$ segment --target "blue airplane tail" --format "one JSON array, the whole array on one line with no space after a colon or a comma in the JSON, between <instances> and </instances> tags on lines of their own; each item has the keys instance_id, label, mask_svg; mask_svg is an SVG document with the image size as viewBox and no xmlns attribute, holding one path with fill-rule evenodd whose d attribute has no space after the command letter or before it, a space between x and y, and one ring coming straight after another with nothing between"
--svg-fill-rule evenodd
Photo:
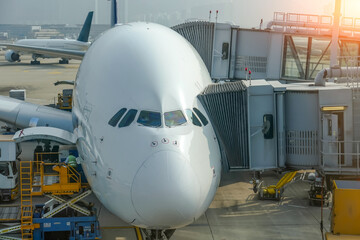
<instances>
[{"instance_id":1,"label":"blue airplane tail","mask_svg":"<svg viewBox=\"0 0 360 240\"><path fill-rule=\"evenodd\" d=\"M112 28L113 26L114 28L115 24L117 24L117 0L111 0L111 21L110 23Z\"/></svg>"},{"instance_id":2,"label":"blue airplane tail","mask_svg":"<svg viewBox=\"0 0 360 240\"><path fill-rule=\"evenodd\" d=\"M92 21L93 15L93 11L89 12L82 28L78 38L77 40L80 41L84 42L88 42L89 35Z\"/></svg>"}]
</instances>

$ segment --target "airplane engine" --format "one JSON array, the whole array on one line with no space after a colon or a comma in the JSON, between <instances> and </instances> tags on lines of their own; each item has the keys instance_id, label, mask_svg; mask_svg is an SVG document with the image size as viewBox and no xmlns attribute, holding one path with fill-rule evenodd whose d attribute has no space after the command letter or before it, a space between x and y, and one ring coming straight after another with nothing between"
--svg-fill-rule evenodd
<instances>
[{"instance_id":1,"label":"airplane engine","mask_svg":"<svg viewBox=\"0 0 360 240\"><path fill-rule=\"evenodd\" d=\"M9 51L6 51L5 55L5 59L10 62L20 61L20 55L12 50L7 50Z\"/></svg>"}]
</instances>

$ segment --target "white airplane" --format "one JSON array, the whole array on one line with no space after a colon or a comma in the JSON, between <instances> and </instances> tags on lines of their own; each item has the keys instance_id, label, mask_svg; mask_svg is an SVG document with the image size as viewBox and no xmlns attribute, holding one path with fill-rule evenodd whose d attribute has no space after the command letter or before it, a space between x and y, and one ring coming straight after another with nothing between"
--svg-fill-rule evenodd
<instances>
[{"instance_id":1,"label":"white airplane","mask_svg":"<svg viewBox=\"0 0 360 240\"><path fill-rule=\"evenodd\" d=\"M30 64L40 64L40 61L36 60L39 58L56 58L58 57L63 58L58 62L61 64L68 64L70 58L68 58L62 54L57 54L55 50L55 52L51 52L47 54L41 51L51 49L71 50L80 51L86 51L90 45L88 41L91 25L93 14L92 10L88 14L77 40L71 39L25 39L19 40L12 44L0 43L0 46L3 46L9 49L5 54L5 59L10 62L21 62L20 55L23 53L31 53L33 59Z\"/></svg>"},{"instance_id":2,"label":"white airplane","mask_svg":"<svg viewBox=\"0 0 360 240\"><path fill-rule=\"evenodd\" d=\"M201 58L192 45L176 32L166 27L150 23L130 23L117 26L103 33L88 49L79 68L75 82L73 112L69 113L4 97L0 98L0 120L24 129L18 132L14 138L18 141L25 140L32 136L46 137L52 134L61 141L76 143L79 153L81 163L93 191L104 206L111 212L126 222L147 230L150 237L161 236L168 239L176 229L188 225L204 214L214 197L220 181L221 169L220 154L218 142L208 116L197 96L212 80ZM82 53L67 51L63 54L80 58Z\"/></svg>"}]
</instances>

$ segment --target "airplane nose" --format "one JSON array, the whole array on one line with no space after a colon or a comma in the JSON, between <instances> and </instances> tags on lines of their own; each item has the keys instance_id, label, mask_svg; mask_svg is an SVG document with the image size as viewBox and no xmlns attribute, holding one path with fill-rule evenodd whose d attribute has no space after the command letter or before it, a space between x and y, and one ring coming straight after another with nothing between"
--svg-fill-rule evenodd
<instances>
[{"instance_id":1,"label":"airplane nose","mask_svg":"<svg viewBox=\"0 0 360 240\"><path fill-rule=\"evenodd\" d=\"M133 205L140 217L139 222L144 221L144 226L151 228L155 228L160 229L180 227L191 223L197 215L200 204L200 185L198 179L188 161L180 153L171 151L160 151L150 156L144 163L137 173L134 179L131 193Z\"/></svg>"}]
</instances>

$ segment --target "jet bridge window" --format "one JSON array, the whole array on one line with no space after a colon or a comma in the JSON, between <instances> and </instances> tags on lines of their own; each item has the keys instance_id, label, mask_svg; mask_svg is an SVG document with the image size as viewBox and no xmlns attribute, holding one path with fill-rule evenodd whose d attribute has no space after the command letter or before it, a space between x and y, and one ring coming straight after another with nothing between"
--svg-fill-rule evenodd
<instances>
[{"instance_id":1,"label":"jet bridge window","mask_svg":"<svg viewBox=\"0 0 360 240\"><path fill-rule=\"evenodd\" d=\"M145 110L140 112L137 122L138 123L145 126L154 127L160 127L161 125L161 114L158 112L157 112L145 111Z\"/></svg>"},{"instance_id":2,"label":"jet bridge window","mask_svg":"<svg viewBox=\"0 0 360 240\"><path fill-rule=\"evenodd\" d=\"M126 111L127 109L125 108L123 108L117 112L109 121L108 124L111 126L115 127L119 121Z\"/></svg>"},{"instance_id":3,"label":"jet bridge window","mask_svg":"<svg viewBox=\"0 0 360 240\"><path fill-rule=\"evenodd\" d=\"M186 121L186 120L182 112L183 111L177 110L176 111L166 112L164 113L165 121L165 125L169 127L173 127L181 125L187 122Z\"/></svg>"},{"instance_id":4,"label":"jet bridge window","mask_svg":"<svg viewBox=\"0 0 360 240\"><path fill-rule=\"evenodd\" d=\"M200 119L203 125L206 126L208 124L208 120L206 118L197 108L193 108L193 109L196 114Z\"/></svg>"},{"instance_id":5,"label":"jet bridge window","mask_svg":"<svg viewBox=\"0 0 360 240\"><path fill-rule=\"evenodd\" d=\"M197 117L191 110L192 109L186 109L186 111L185 111L188 118L195 126L200 126L200 127L202 126L199 119Z\"/></svg>"},{"instance_id":6,"label":"jet bridge window","mask_svg":"<svg viewBox=\"0 0 360 240\"><path fill-rule=\"evenodd\" d=\"M124 127L126 127L130 125L134 120L137 113L137 110L133 109L130 109L123 118L120 122L118 126L119 128Z\"/></svg>"}]
</instances>

